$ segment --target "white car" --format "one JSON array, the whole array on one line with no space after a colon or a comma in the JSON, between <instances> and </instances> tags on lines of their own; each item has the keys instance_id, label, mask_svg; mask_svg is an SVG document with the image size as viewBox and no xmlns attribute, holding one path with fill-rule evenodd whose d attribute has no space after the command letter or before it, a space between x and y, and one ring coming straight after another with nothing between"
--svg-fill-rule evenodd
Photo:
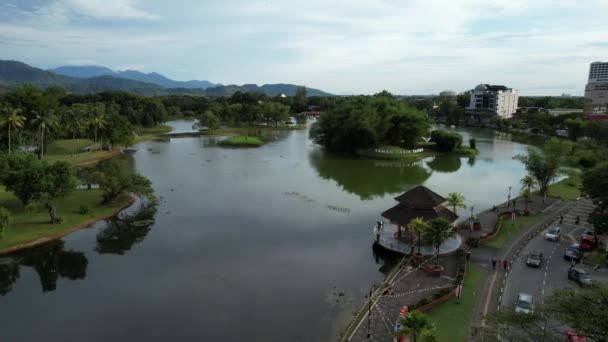
<instances>
[{"instance_id":1,"label":"white car","mask_svg":"<svg viewBox=\"0 0 608 342\"><path fill-rule=\"evenodd\" d=\"M523 313L528 314L533 312L534 308L533 299L532 295L527 294L523 293L519 293L517 302L516 303L515 308L515 312L518 313Z\"/></svg>"},{"instance_id":2,"label":"white car","mask_svg":"<svg viewBox=\"0 0 608 342\"><path fill-rule=\"evenodd\" d=\"M553 241L559 241L561 236L561 229L558 227L551 227L545 234L544 236L546 240Z\"/></svg>"}]
</instances>

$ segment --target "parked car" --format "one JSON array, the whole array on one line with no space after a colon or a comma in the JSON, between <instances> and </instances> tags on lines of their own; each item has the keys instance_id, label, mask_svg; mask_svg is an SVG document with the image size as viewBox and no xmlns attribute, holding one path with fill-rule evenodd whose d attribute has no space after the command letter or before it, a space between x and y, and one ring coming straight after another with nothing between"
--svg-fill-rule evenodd
<instances>
[{"instance_id":1,"label":"parked car","mask_svg":"<svg viewBox=\"0 0 608 342\"><path fill-rule=\"evenodd\" d=\"M516 301L515 308L515 312L520 313L532 313L534 309L533 299L532 295L523 293L519 293L517 303Z\"/></svg>"},{"instance_id":2,"label":"parked car","mask_svg":"<svg viewBox=\"0 0 608 342\"><path fill-rule=\"evenodd\" d=\"M568 247L567 248L564 255L564 259L569 261L573 261L580 262L581 259L583 255L583 252L580 245L576 243L572 244Z\"/></svg>"},{"instance_id":3,"label":"parked car","mask_svg":"<svg viewBox=\"0 0 608 342\"><path fill-rule=\"evenodd\" d=\"M544 236L546 240L553 241L559 241L561 237L561 228L557 227L551 227L545 234Z\"/></svg>"},{"instance_id":4,"label":"parked car","mask_svg":"<svg viewBox=\"0 0 608 342\"><path fill-rule=\"evenodd\" d=\"M598 246L598 242L596 238L594 236L586 235L582 235L580 239L580 245L582 250L585 251L590 251L594 249Z\"/></svg>"},{"instance_id":5,"label":"parked car","mask_svg":"<svg viewBox=\"0 0 608 342\"><path fill-rule=\"evenodd\" d=\"M585 336L578 335L575 331L571 329L572 330L568 330L566 336L566 342L587 342L587 340Z\"/></svg>"},{"instance_id":6,"label":"parked car","mask_svg":"<svg viewBox=\"0 0 608 342\"><path fill-rule=\"evenodd\" d=\"M543 260L543 256L542 252L538 251L534 251L529 253L527 258L526 261L526 265L531 267L535 267L537 268L541 266Z\"/></svg>"},{"instance_id":7,"label":"parked car","mask_svg":"<svg viewBox=\"0 0 608 342\"><path fill-rule=\"evenodd\" d=\"M582 287L589 286L593 285L593 281L589 275L585 270L578 268L570 268L568 271L568 279L575 281L578 285Z\"/></svg>"}]
</instances>

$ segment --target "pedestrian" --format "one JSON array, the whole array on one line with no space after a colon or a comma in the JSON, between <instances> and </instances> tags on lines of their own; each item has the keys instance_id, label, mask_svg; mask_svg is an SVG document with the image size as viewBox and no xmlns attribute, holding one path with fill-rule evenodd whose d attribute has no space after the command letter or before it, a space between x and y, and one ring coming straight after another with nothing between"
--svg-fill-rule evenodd
<instances>
[{"instance_id":1,"label":"pedestrian","mask_svg":"<svg viewBox=\"0 0 608 342\"><path fill-rule=\"evenodd\" d=\"M507 260L503 260L502 265L503 263L503 268L506 270L508 266L508 262Z\"/></svg>"},{"instance_id":2,"label":"pedestrian","mask_svg":"<svg viewBox=\"0 0 608 342\"><path fill-rule=\"evenodd\" d=\"M575 222L576 225L579 225L580 219L579 215L578 217L577 215Z\"/></svg>"},{"instance_id":3,"label":"pedestrian","mask_svg":"<svg viewBox=\"0 0 608 342\"><path fill-rule=\"evenodd\" d=\"M573 258L571 261L570 268L574 268L576 266L576 262Z\"/></svg>"},{"instance_id":4,"label":"pedestrian","mask_svg":"<svg viewBox=\"0 0 608 342\"><path fill-rule=\"evenodd\" d=\"M516 201L515 197L512 201L513 207L516 211Z\"/></svg>"},{"instance_id":5,"label":"pedestrian","mask_svg":"<svg viewBox=\"0 0 608 342\"><path fill-rule=\"evenodd\" d=\"M560 217L559 224L563 224L563 215L560 215Z\"/></svg>"},{"instance_id":6,"label":"pedestrian","mask_svg":"<svg viewBox=\"0 0 608 342\"><path fill-rule=\"evenodd\" d=\"M374 228L374 233L376 236L376 242L379 243L380 237L380 230L381 226L379 221L378 221Z\"/></svg>"},{"instance_id":7,"label":"pedestrian","mask_svg":"<svg viewBox=\"0 0 608 342\"><path fill-rule=\"evenodd\" d=\"M496 265L497 261L493 256L492 259L492 265L494 270L496 269Z\"/></svg>"},{"instance_id":8,"label":"pedestrian","mask_svg":"<svg viewBox=\"0 0 608 342\"><path fill-rule=\"evenodd\" d=\"M597 263L594 267L594 271L598 272L599 270L600 265L598 264Z\"/></svg>"}]
</instances>

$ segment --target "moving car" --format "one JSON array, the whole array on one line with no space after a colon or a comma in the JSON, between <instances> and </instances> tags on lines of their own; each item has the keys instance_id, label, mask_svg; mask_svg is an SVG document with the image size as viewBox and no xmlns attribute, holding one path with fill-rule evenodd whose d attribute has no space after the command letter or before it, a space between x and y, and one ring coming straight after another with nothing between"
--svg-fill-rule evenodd
<instances>
[{"instance_id":1,"label":"moving car","mask_svg":"<svg viewBox=\"0 0 608 342\"><path fill-rule=\"evenodd\" d=\"M532 251L534 252L530 252L526 260L526 265L531 267L535 267L537 268L541 266L543 260L543 256L542 252L538 251Z\"/></svg>"},{"instance_id":2,"label":"moving car","mask_svg":"<svg viewBox=\"0 0 608 342\"><path fill-rule=\"evenodd\" d=\"M580 245L582 250L586 251L590 251L596 248L598 245L597 239L593 236L586 235L582 235L580 241L581 239Z\"/></svg>"},{"instance_id":3,"label":"moving car","mask_svg":"<svg viewBox=\"0 0 608 342\"><path fill-rule=\"evenodd\" d=\"M591 278L588 273L584 270L579 268L572 268L568 270L568 279L575 281L579 286L583 287L593 285L593 282Z\"/></svg>"},{"instance_id":4,"label":"moving car","mask_svg":"<svg viewBox=\"0 0 608 342\"><path fill-rule=\"evenodd\" d=\"M546 240L553 241L559 241L561 237L561 229L558 227L551 227L545 234L544 236Z\"/></svg>"},{"instance_id":5,"label":"moving car","mask_svg":"<svg viewBox=\"0 0 608 342\"><path fill-rule=\"evenodd\" d=\"M585 336L578 335L575 331L571 329L570 331L569 329L566 335L566 342L587 342L587 340Z\"/></svg>"},{"instance_id":6,"label":"moving car","mask_svg":"<svg viewBox=\"0 0 608 342\"><path fill-rule=\"evenodd\" d=\"M528 314L533 312L534 308L533 299L532 295L523 293L519 293L517 302L516 303L515 308L515 312L518 313L524 313Z\"/></svg>"},{"instance_id":7,"label":"moving car","mask_svg":"<svg viewBox=\"0 0 608 342\"><path fill-rule=\"evenodd\" d=\"M572 244L568 247L567 248L564 255L564 259L569 261L573 261L580 262L581 259L583 255L583 252L580 245L576 243Z\"/></svg>"}]
</instances>

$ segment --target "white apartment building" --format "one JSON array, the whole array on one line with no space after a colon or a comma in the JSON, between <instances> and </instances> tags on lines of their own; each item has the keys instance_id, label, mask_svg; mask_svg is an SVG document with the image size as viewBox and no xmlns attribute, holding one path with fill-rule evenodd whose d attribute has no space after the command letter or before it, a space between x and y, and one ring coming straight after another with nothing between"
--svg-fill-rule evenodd
<instances>
[{"instance_id":1,"label":"white apartment building","mask_svg":"<svg viewBox=\"0 0 608 342\"><path fill-rule=\"evenodd\" d=\"M585 96L587 103L586 110L586 114L596 115L599 114L608 114L608 62L594 62L590 64L590 69L588 78L588 82L585 88Z\"/></svg>"},{"instance_id":2,"label":"white apartment building","mask_svg":"<svg viewBox=\"0 0 608 342\"><path fill-rule=\"evenodd\" d=\"M503 118L510 118L514 112L515 113L518 106L518 98L519 96L516 90L500 85L480 84L472 90L468 109L473 110L485 110L493 112Z\"/></svg>"}]
</instances>

